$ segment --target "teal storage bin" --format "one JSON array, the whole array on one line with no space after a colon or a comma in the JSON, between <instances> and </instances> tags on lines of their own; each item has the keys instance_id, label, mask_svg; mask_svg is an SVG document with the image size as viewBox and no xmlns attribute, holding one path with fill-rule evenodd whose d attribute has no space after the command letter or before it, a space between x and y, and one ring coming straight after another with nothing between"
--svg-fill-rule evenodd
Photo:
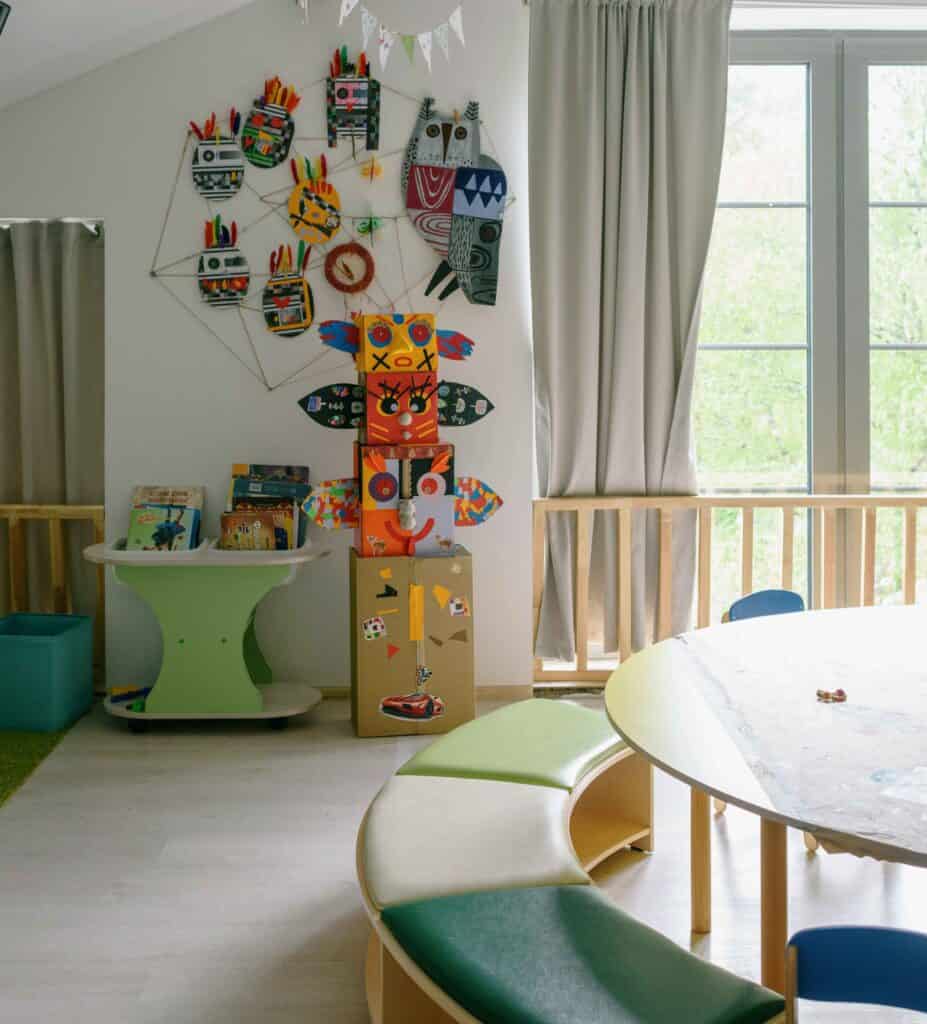
<instances>
[{"instance_id":1,"label":"teal storage bin","mask_svg":"<svg viewBox=\"0 0 927 1024\"><path fill-rule=\"evenodd\" d=\"M87 711L92 701L93 638L91 617L69 615L13 614L0 619L0 729L50 732L66 727Z\"/></svg>"}]
</instances>

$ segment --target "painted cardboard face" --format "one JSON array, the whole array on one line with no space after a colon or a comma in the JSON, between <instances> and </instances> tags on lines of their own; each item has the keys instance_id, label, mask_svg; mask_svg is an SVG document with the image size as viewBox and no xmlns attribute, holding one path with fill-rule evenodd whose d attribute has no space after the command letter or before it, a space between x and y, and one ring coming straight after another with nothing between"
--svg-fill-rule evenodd
<instances>
[{"instance_id":1,"label":"painted cardboard face","mask_svg":"<svg viewBox=\"0 0 927 1024\"><path fill-rule=\"evenodd\" d=\"M244 177L244 158L237 139L223 136L218 139L212 138L202 139L195 145L192 158L192 173L195 190L203 197L215 201L227 199L234 195L240 190Z\"/></svg>"},{"instance_id":2,"label":"painted cardboard face","mask_svg":"<svg viewBox=\"0 0 927 1024\"><path fill-rule=\"evenodd\" d=\"M341 76L327 79L327 125L329 146L336 146L340 138L359 140L369 150L377 149L379 144L380 100L380 86L378 81L366 77L350 76Z\"/></svg>"},{"instance_id":3,"label":"painted cardboard face","mask_svg":"<svg viewBox=\"0 0 927 1024\"><path fill-rule=\"evenodd\" d=\"M429 557L452 554L454 549L454 525L455 507L453 447L448 445L426 446L359 446L361 505L356 547L365 558L392 555ZM404 515L403 503L410 501L414 511L411 523Z\"/></svg>"},{"instance_id":4,"label":"painted cardboard face","mask_svg":"<svg viewBox=\"0 0 927 1024\"><path fill-rule=\"evenodd\" d=\"M431 373L437 370L438 351L434 314L405 314L364 315L358 320L359 336L358 371L368 373Z\"/></svg>"},{"instance_id":5,"label":"painted cardboard face","mask_svg":"<svg viewBox=\"0 0 927 1024\"><path fill-rule=\"evenodd\" d=\"M287 158L294 133L294 123L289 111L285 107L271 103L259 98L255 101L246 121L242 134L242 146L245 157L254 165L263 168L276 167Z\"/></svg>"},{"instance_id":6,"label":"painted cardboard face","mask_svg":"<svg viewBox=\"0 0 927 1024\"><path fill-rule=\"evenodd\" d=\"M250 271L246 258L236 246L207 248L199 256L197 276L201 298L210 305L219 307L239 305L247 294L250 281Z\"/></svg>"},{"instance_id":7,"label":"painted cardboard face","mask_svg":"<svg viewBox=\"0 0 927 1024\"><path fill-rule=\"evenodd\" d=\"M271 275L263 292L263 312L268 331L286 337L299 335L311 326L314 314L314 305L312 292L307 280L302 275L286 274Z\"/></svg>"},{"instance_id":8,"label":"painted cardboard face","mask_svg":"<svg viewBox=\"0 0 927 1024\"><path fill-rule=\"evenodd\" d=\"M336 189L329 183L323 180L319 181L302 180L294 188L288 203L289 222L295 234L311 245L328 243L340 229L341 220L340 207L340 197Z\"/></svg>"},{"instance_id":9,"label":"painted cardboard face","mask_svg":"<svg viewBox=\"0 0 927 1024\"><path fill-rule=\"evenodd\" d=\"M378 444L433 444L438 442L438 410L437 377L436 373L412 374L371 373L366 375L366 429L368 442Z\"/></svg>"}]
</instances>

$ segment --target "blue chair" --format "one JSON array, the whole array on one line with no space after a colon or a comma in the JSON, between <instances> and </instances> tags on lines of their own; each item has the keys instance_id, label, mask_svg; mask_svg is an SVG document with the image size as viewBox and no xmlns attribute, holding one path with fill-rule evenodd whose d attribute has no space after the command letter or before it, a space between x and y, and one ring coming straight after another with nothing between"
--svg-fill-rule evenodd
<instances>
[{"instance_id":1,"label":"blue chair","mask_svg":"<svg viewBox=\"0 0 927 1024\"><path fill-rule=\"evenodd\" d=\"M727 614L727 620L732 622L759 617L805 611L805 605L801 596L791 591L779 589L769 589L755 592L745 596L732 604Z\"/></svg>"},{"instance_id":2,"label":"blue chair","mask_svg":"<svg viewBox=\"0 0 927 1024\"><path fill-rule=\"evenodd\" d=\"M734 622L759 617L805 611L805 605L801 596L794 592L782 589L768 589L749 594L734 602L722 618L722 622ZM713 804L716 814L723 814L727 806L726 802L714 797ZM805 841L807 848L812 851L817 848L817 842L810 834L806 834Z\"/></svg>"},{"instance_id":3,"label":"blue chair","mask_svg":"<svg viewBox=\"0 0 927 1024\"><path fill-rule=\"evenodd\" d=\"M796 999L800 998L816 1001L864 1004L927 1012L927 934L883 927L837 927L807 928L793 935L787 947L786 1024L795 1024L797 1017Z\"/></svg>"}]
</instances>

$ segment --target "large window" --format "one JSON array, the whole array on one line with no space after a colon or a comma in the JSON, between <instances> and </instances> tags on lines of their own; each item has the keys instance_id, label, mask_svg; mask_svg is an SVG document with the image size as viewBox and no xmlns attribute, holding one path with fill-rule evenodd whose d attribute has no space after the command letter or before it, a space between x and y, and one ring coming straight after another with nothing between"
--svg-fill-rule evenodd
<instances>
[{"instance_id":1,"label":"large window","mask_svg":"<svg viewBox=\"0 0 927 1024\"><path fill-rule=\"evenodd\" d=\"M927 35L747 34L734 37L729 82L728 118L718 208L705 281L694 416L700 487L706 491L816 492L927 489ZM716 612L738 594L737 523L734 514L719 513L715 523L717 573ZM881 601L901 598L901 516L881 515L877 591ZM756 516L755 586L776 584L779 526L775 516ZM807 580L808 523L797 523L799 548L796 579ZM852 530L847 529L843 544L852 543ZM921 543L927 554L927 523Z\"/></svg>"}]
</instances>

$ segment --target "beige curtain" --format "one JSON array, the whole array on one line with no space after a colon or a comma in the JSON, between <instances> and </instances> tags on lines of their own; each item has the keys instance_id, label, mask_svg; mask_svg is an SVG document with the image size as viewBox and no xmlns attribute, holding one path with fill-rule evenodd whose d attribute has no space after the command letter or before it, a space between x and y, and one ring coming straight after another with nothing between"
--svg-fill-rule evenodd
<instances>
[{"instance_id":1,"label":"beige curtain","mask_svg":"<svg viewBox=\"0 0 927 1024\"><path fill-rule=\"evenodd\" d=\"M73 222L29 221L0 228L0 503L103 503L104 367L104 247L102 227ZM95 576L80 558L81 547L93 541L89 526L68 524L67 542L75 610L90 614L94 610ZM34 523L27 534L31 611L49 609L47 548L44 524ZM5 537L0 539L0 611L8 609L8 578Z\"/></svg>"},{"instance_id":2,"label":"beige curtain","mask_svg":"<svg viewBox=\"0 0 927 1024\"><path fill-rule=\"evenodd\" d=\"M531 0L530 109L530 211L538 469L541 496L693 493L696 484L691 439L691 401L702 280L718 187L725 118L730 0ZM572 574L574 533L567 515L549 516L549 550L537 655L570 660L574 656ZM591 593L605 650L616 649L616 515L602 513L594 524ZM657 564L656 523L635 520L632 574L634 646L644 646L653 636ZM694 519L677 516L674 546L673 631L687 628L691 617L694 565Z\"/></svg>"}]
</instances>

